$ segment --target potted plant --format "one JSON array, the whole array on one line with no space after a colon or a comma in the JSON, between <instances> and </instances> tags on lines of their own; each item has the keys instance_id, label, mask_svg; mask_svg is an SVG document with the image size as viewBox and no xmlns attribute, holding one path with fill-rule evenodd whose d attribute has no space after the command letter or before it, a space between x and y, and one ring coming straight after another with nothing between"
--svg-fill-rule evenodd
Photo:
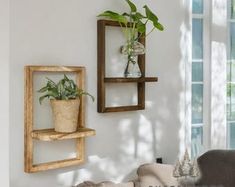
<instances>
[{"instance_id":1,"label":"potted plant","mask_svg":"<svg viewBox=\"0 0 235 187\"><path fill-rule=\"evenodd\" d=\"M45 86L38 90L39 93L46 93L39 98L40 105L45 98L51 99L50 100L51 106L52 108L55 131L67 133L74 132L77 130L78 117L79 111L79 97L83 95L89 95L94 102L94 97L87 92L83 91L83 90L78 88L74 81L70 79L64 74L64 78L59 81L56 83L50 79L48 78L47 77L47 82Z\"/></svg>"},{"instance_id":2,"label":"potted plant","mask_svg":"<svg viewBox=\"0 0 235 187\"><path fill-rule=\"evenodd\" d=\"M138 66L137 60L137 56L145 53L145 48L142 44L137 41L141 37L146 37L156 29L163 31L164 29L163 25L160 23L158 18L150 9L147 5L142 6L145 10L145 15L144 15L138 11L136 5L132 2L130 0L126 0L130 8L130 12L128 13L124 12L120 14L116 12L108 10L98 15L98 17L103 17L111 20L116 21L120 24L122 31L124 34L126 40L126 44L124 44L121 48L121 53L125 55L127 55L127 65L125 69L124 76L127 77L140 77L141 73ZM152 29L146 34L146 25L150 23L152 25Z\"/></svg>"}]
</instances>

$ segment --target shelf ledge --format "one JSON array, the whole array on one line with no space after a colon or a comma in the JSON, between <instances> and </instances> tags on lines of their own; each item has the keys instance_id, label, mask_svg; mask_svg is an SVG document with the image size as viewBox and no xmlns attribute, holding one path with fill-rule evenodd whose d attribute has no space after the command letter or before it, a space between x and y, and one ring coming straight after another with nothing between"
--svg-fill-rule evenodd
<instances>
[{"instance_id":1,"label":"shelf ledge","mask_svg":"<svg viewBox=\"0 0 235 187\"><path fill-rule=\"evenodd\" d=\"M105 79L104 77L104 82L109 83L123 83L138 82L156 82L158 81L158 77L145 77L135 78L131 78L115 77L106 77Z\"/></svg>"},{"instance_id":2,"label":"shelf ledge","mask_svg":"<svg viewBox=\"0 0 235 187\"><path fill-rule=\"evenodd\" d=\"M140 105L131 105L129 106L124 106L110 107L106 107L104 111L104 112L108 113L106 112L120 112L129 111L142 110L145 108Z\"/></svg>"},{"instance_id":3,"label":"shelf ledge","mask_svg":"<svg viewBox=\"0 0 235 187\"><path fill-rule=\"evenodd\" d=\"M34 130L32 131L31 135L33 139L44 141L50 141L63 140L70 139L81 138L90 136L94 136L96 134L95 131L95 130L87 128L77 128L79 129L75 132L71 133L62 133L54 131L54 129L50 129Z\"/></svg>"}]
</instances>

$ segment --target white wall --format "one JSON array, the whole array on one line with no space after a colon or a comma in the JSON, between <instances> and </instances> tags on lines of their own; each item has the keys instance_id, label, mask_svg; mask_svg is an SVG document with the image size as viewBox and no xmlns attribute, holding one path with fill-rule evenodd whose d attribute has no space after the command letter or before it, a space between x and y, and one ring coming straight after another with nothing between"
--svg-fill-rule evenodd
<instances>
[{"instance_id":1,"label":"white wall","mask_svg":"<svg viewBox=\"0 0 235 187\"><path fill-rule=\"evenodd\" d=\"M80 0L11 0L10 15L11 36L10 91L10 113L11 117L10 130L10 181L11 187L37 187L48 186L52 187L63 186L69 186L85 180L92 180L96 181L107 180L121 181L130 179L134 174L134 169L142 163L154 161L156 157L163 157L164 163L173 163L181 150L184 143L184 82L184 73L185 51L187 47L185 41L188 27L184 20L184 9L183 0L173 1L168 0L148 1L141 0L135 1L140 7L147 3L156 11L166 28L164 32L154 32L147 40L147 75L158 76L159 82L146 84L146 110L120 113L99 114L96 110L96 104L88 100L87 105L87 126L96 129L98 135L87 139L86 149L87 161L84 165L33 174L27 174L23 172L23 102L24 88L23 69L25 65L69 65L86 66L87 72L87 90L95 95L97 94L96 83L97 60L96 55L97 47L96 15L104 10L109 9L122 11L127 8L123 1L109 0L84 1ZM53 146L57 154L63 154L69 142L57 143ZM50 148L42 145L40 149L41 155L47 158L51 158ZM124 86L119 93L122 94L126 92Z\"/></svg>"},{"instance_id":2,"label":"white wall","mask_svg":"<svg viewBox=\"0 0 235 187\"><path fill-rule=\"evenodd\" d=\"M1 152L0 157L0 167L1 165L0 173L1 185L7 187L9 186L9 0L0 0L0 67L0 83L1 87L0 96L1 99L0 112L1 132L0 141Z\"/></svg>"}]
</instances>

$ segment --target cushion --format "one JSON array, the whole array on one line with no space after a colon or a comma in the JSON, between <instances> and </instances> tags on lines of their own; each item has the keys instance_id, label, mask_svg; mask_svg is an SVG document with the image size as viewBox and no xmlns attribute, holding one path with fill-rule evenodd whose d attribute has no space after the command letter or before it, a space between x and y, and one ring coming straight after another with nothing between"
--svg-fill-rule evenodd
<instances>
[{"instance_id":1,"label":"cushion","mask_svg":"<svg viewBox=\"0 0 235 187\"><path fill-rule=\"evenodd\" d=\"M149 164L146 164L142 165L138 168L137 172L139 179L139 180L136 185L136 186L141 187L151 187L149 186L156 187L175 187L179 186L179 185L176 178L173 177L173 172L174 166L170 165L162 164L153 163Z\"/></svg>"},{"instance_id":2,"label":"cushion","mask_svg":"<svg viewBox=\"0 0 235 187\"><path fill-rule=\"evenodd\" d=\"M134 187L134 183L132 182L122 183L118 183L118 184L108 181L101 182L96 184L96 183L90 181L86 181L74 187Z\"/></svg>"}]
</instances>

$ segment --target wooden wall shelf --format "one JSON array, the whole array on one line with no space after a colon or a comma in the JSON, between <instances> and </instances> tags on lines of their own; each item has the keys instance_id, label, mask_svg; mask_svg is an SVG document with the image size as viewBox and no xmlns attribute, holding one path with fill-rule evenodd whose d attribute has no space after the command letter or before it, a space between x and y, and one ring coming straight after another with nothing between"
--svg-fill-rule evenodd
<instances>
[{"instance_id":1,"label":"wooden wall shelf","mask_svg":"<svg viewBox=\"0 0 235 187\"><path fill-rule=\"evenodd\" d=\"M32 165L31 169L29 173L33 173L43 171L52 169L56 169L64 167L72 166L82 164L84 163L84 160L83 159L71 158L72 159L67 159L56 161L54 161L46 163L41 163Z\"/></svg>"},{"instance_id":2,"label":"wooden wall shelf","mask_svg":"<svg viewBox=\"0 0 235 187\"><path fill-rule=\"evenodd\" d=\"M33 139L44 141L55 141L60 140L73 139L86 137L90 136L94 136L95 134L95 130L87 128L78 128L77 132L71 133L65 133L55 132L54 129L47 129L37 130L33 130L31 134Z\"/></svg>"},{"instance_id":3,"label":"wooden wall shelf","mask_svg":"<svg viewBox=\"0 0 235 187\"><path fill-rule=\"evenodd\" d=\"M135 78L113 77L107 77L105 76L106 72L105 70L106 58L105 60L106 52L106 35L105 37L106 31L106 27L120 27L120 24L118 22L107 20L98 20L97 25L97 33L98 37L96 38L98 39L97 44L97 57L98 61L97 76L97 110L99 113L114 112L132 111L137 110L141 110L145 109L145 83L148 82L156 82L158 81L158 77L145 77L145 55L139 55L138 58L138 62L142 75L143 76L139 78ZM105 101L106 94L105 87L107 83L137 83L138 101L137 105L125 106L111 107L107 107ZM145 47L145 39L146 38L140 37L138 42L142 43ZM128 27L132 26L129 22Z\"/></svg>"},{"instance_id":4,"label":"wooden wall shelf","mask_svg":"<svg viewBox=\"0 0 235 187\"><path fill-rule=\"evenodd\" d=\"M85 83L85 67L57 66L26 66L25 69L25 119L24 142L24 168L25 172L29 173L42 171L75 165L83 163L85 160L85 139L86 137L95 135L95 130L91 129L85 128L85 98L80 96L80 101L78 121L78 128L76 132L72 133L59 133L54 131L54 129L46 129L34 130L34 104L34 94L33 85L34 73L38 72L45 73L43 72L64 73L76 73L76 83L79 88L84 89ZM49 141L64 140L68 139L75 139L76 143L76 157L62 160L52 161L53 162L35 164L34 161L33 149L34 149L34 140Z\"/></svg>"}]
</instances>

